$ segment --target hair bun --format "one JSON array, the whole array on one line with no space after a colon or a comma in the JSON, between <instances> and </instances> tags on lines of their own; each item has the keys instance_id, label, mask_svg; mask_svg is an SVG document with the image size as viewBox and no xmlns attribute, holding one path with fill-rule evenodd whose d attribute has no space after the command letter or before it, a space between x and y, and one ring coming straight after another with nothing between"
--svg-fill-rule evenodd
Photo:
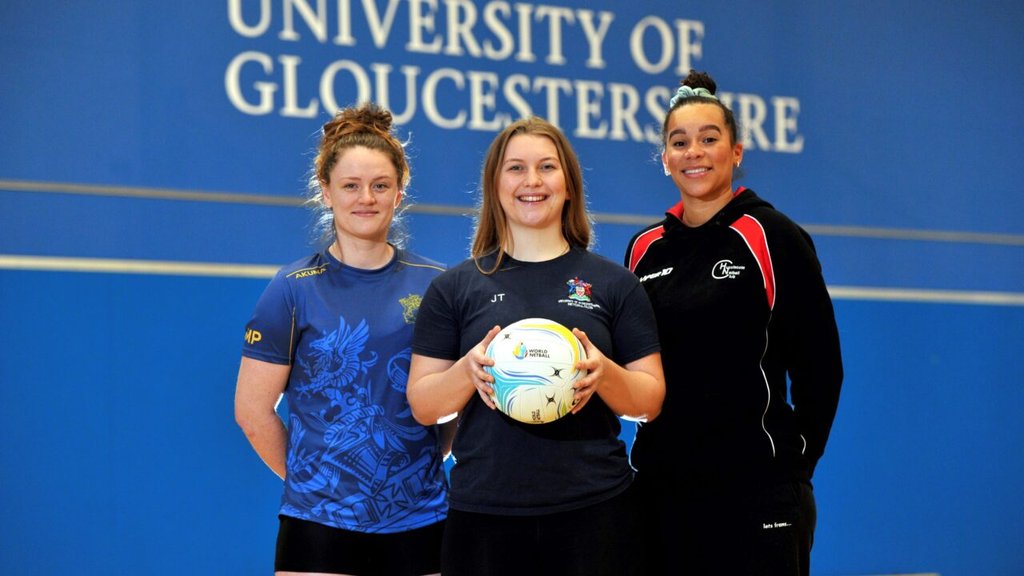
<instances>
[{"instance_id":1,"label":"hair bun","mask_svg":"<svg viewBox=\"0 0 1024 576\"><path fill-rule=\"evenodd\" d=\"M340 114L343 118L347 116L349 121L355 124L361 124L385 133L390 132L393 121L392 114L386 109L375 103L371 102L359 107L347 109Z\"/></svg>"},{"instance_id":2,"label":"hair bun","mask_svg":"<svg viewBox=\"0 0 1024 576\"><path fill-rule=\"evenodd\" d=\"M687 77L682 80L679 84L693 88L704 88L713 95L716 94L717 87L716 83L709 74L691 69Z\"/></svg>"}]
</instances>

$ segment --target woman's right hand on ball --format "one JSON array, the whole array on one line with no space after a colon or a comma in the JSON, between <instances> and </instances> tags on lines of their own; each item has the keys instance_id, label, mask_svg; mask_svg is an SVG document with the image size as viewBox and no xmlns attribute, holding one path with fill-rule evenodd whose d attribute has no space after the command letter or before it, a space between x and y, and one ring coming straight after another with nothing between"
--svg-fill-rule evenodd
<instances>
[{"instance_id":1,"label":"woman's right hand on ball","mask_svg":"<svg viewBox=\"0 0 1024 576\"><path fill-rule=\"evenodd\" d=\"M494 365L494 361L485 354L490 343L502 328L496 325L490 329L483 339L471 349L467 353L463 358L469 373L469 378L477 389L477 393L486 405L493 410L497 408L493 398L494 391L493 386L494 378L484 368Z\"/></svg>"}]
</instances>

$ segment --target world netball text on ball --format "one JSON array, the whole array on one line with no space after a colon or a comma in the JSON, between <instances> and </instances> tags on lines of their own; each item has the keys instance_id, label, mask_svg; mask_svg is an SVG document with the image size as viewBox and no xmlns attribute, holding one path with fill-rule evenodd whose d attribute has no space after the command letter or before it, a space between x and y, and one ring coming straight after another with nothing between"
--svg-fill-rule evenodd
<instances>
[{"instance_id":1,"label":"world netball text on ball","mask_svg":"<svg viewBox=\"0 0 1024 576\"><path fill-rule=\"evenodd\" d=\"M659 143L660 124L674 88L662 84L671 66L671 77L683 77L703 54L704 25L701 21L676 19L670 22L648 14L629 27L627 45L632 64L644 74L660 75L658 82L642 88L629 83L525 73L500 74L486 69L469 70L448 66L431 68L346 57L310 67L299 55L250 50L240 52L228 62L223 79L229 102L243 114L258 116L273 114L300 119L319 118L353 102L375 101L391 110L398 125L421 116L439 128L496 132L516 118L532 115L542 116L579 138ZM294 44L308 38L337 54L362 55L385 49L393 38L405 37L404 50L409 54L498 62L510 60L523 66L584 67L599 77L624 76L609 69L605 56L609 32L623 29L612 12L519 2L454 0L387 0L381 8L378 0L315 2L311 0L262 0L257 3L228 0L229 26L242 37L255 39L268 37ZM719 97L737 114L745 147L786 153L801 153L804 140L797 127L800 99L786 96L765 97L747 93L719 93ZM579 45L572 53L586 56L576 63L566 56L566 45ZM575 112L563 119L563 107Z\"/></svg>"}]
</instances>

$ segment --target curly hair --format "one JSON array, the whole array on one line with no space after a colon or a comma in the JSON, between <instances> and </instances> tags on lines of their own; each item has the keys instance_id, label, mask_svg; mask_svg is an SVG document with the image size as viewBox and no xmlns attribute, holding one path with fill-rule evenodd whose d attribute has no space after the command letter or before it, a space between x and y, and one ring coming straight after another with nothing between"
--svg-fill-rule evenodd
<instances>
[{"instance_id":1,"label":"curly hair","mask_svg":"<svg viewBox=\"0 0 1024 576\"><path fill-rule=\"evenodd\" d=\"M329 185L331 171L345 151L355 147L363 147L384 153L391 161L396 170L400 191L405 191L411 179L409 166L405 151L405 144L397 139L392 130L393 118L389 111L374 103L369 102L358 106L348 107L338 111L333 118L323 125L313 164L312 171L307 184L307 204L314 213L314 233L320 243L329 244L334 241L336 234L333 214L324 201L324 190ZM407 237L402 216L409 203L403 202L402 208L396 212L389 231L388 240L397 246L403 246Z\"/></svg>"}]
</instances>

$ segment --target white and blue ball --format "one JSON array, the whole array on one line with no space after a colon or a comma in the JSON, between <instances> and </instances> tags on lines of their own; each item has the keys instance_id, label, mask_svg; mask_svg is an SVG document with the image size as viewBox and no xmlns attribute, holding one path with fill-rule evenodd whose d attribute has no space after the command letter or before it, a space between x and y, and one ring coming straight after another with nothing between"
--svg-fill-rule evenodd
<instances>
[{"instance_id":1,"label":"white and blue ball","mask_svg":"<svg viewBox=\"0 0 1024 576\"><path fill-rule=\"evenodd\" d=\"M527 318L504 327L489 344L485 354L496 362L486 370L494 377L492 399L500 411L518 421L533 424L549 423L567 415L574 405L575 384L586 375L587 371L576 368L577 363L587 355L580 341L568 328L557 322L542 318Z\"/></svg>"}]
</instances>

